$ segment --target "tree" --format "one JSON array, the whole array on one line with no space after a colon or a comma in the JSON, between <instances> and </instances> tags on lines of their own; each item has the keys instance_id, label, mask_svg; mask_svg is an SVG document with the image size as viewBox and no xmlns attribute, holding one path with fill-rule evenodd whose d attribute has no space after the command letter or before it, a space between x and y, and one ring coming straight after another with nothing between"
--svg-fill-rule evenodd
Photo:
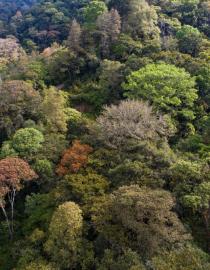
<instances>
[{"instance_id":1,"label":"tree","mask_svg":"<svg viewBox=\"0 0 210 270\"><path fill-rule=\"evenodd\" d=\"M123 250L126 248L130 248L144 258L148 258L165 250L169 250L179 244L184 242L190 238L176 214L172 210L174 207L174 200L170 193L166 191L158 189L154 190L144 187L140 188L139 186L132 185L134 186L125 186L121 187L116 191L106 197L102 201L97 203L93 208L93 213L92 218L95 228L105 239L114 250Z\"/></svg>"},{"instance_id":2,"label":"tree","mask_svg":"<svg viewBox=\"0 0 210 270\"><path fill-rule=\"evenodd\" d=\"M134 145L128 146L121 152L120 156L120 160L116 160L115 164L112 163L108 170L108 177L110 180L112 187L119 187L123 185L137 184L142 187L143 186L154 188L159 188L163 187L166 182L166 177L164 177L169 169L171 164L175 161L175 156L172 150L169 146L167 142L162 143L159 141L155 143L154 142L140 141Z\"/></svg>"},{"instance_id":3,"label":"tree","mask_svg":"<svg viewBox=\"0 0 210 270\"><path fill-rule=\"evenodd\" d=\"M118 61L113 61L105 59L101 62L99 70L100 71L99 80L99 86L101 91L99 91L100 97L103 101L103 104L109 104L111 100L113 103L114 101L115 100L119 100L122 95L121 83L123 82L123 74L125 66Z\"/></svg>"},{"instance_id":4,"label":"tree","mask_svg":"<svg viewBox=\"0 0 210 270\"><path fill-rule=\"evenodd\" d=\"M33 154L37 153L37 152L42 146L43 141L44 143L44 137L42 133L36 129L32 128L22 128L24 129L19 129L14 135L12 139L12 143L11 144L16 153L17 153L22 157L26 157L30 158L32 155Z\"/></svg>"},{"instance_id":5,"label":"tree","mask_svg":"<svg viewBox=\"0 0 210 270\"><path fill-rule=\"evenodd\" d=\"M9 232L10 237L12 237L12 231L10 226L10 222L5 208L6 203L5 198L9 191L9 188L1 183L0 188L0 206L3 212L3 214L5 218Z\"/></svg>"},{"instance_id":6,"label":"tree","mask_svg":"<svg viewBox=\"0 0 210 270\"><path fill-rule=\"evenodd\" d=\"M78 205L73 202L66 202L58 207L55 211L51 220L49 228L49 237L45 245L45 249L53 262L57 263L60 269L74 269L78 258L78 251L80 246L81 240L83 222L82 213Z\"/></svg>"},{"instance_id":7,"label":"tree","mask_svg":"<svg viewBox=\"0 0 210 270\"><path fill-rule=\"evenodd\" d=\"M41 179L44 180L45 185L46 187L46 182L48 182L52 179L54 174L53 171L53 166L51 162L49 160L45 159L40 159L36 160L36 161L34 165L34 169L38 174Z\"/></svg>"},{"instance_id":8,"label":"tree","mask_svg":"<svg viewBox=\"0 0 210 270\"><path fill-rule=\"evenodd\" d=\"M67 43L68 47L74 50L77 50L80 46L81 30L80 24L74 19L72 22L70 29L69 34L67 41Z\"/></svg>"},{"instance_id":9,"label":"tree","mask_svg":"<svg viewBox=\"0 0 210 270\"><path fill-rule=\"evenodd\" d=\"M201 68L197 70L196 75L196 81L198 85L199 91L199 95L208 107L210 106L210 94L209 96L210 90L210 65L202 65L202 67Z\"/></svg>"},{"instance_id":10,"label":"tree","mask_svg":"<svg viewBox=\"0 0 210 270\"><path fill-rule=\"evenodd\" d=\"M119 14L117 10L115 9L111 9L110 13L109 17L110 16L109 28L109 32L111 41L111 45L112 44L117 40L119 35L121 31L121 19Z\"/></svg>"},{"instance_id":11,"label":"tree","mask_svg":"<svg viewBox=\"0 0 210 270\"><path fill-rule=\"evenodd\" d=\"M110 46L114 44L118 39L121 29L121 20L118 11L114 9L111 9L111 11L107 11L98 16L97 22L97 26L101 33L101 40L100 45L102 53L103 56L107 56L109 54Z\"/></svg>"},{"instance_id":12,"label":"tree","mask_svg":"<svg viewBox=\"0 0 210 270\"><path fill-rule=\"evenodd\" d=\"M126 145L129 139L138 141L145 140L154 140L163 136L163 137L168 135L168 129L167 124L163 116L153 113L153 108L146 103L141 101L137 101L127 100L128 101L123 101L118 105L111 105L110 107L106 107L100 116L98 117L96 121L98 129L97 130L98 137L109 146L113 148L118 148Z\"/></svg>"},{"instance_id":13,"label":"tree","mask_svg":"<svg viewBox=\"0 0 210 270\"><path fill-rule=\"evenodd\" d=\"M67 199L72 199L77 202L81 204L85 204L89 206L90 202L91 202L97 197L103 196L108 189L109 184L106 178L96 172L92 170L83 170L85 171L80 173L74 174L70 174L65 176L64 181L63 179L61 185L63 192L63 197Z\"/></svg>"},{"instance_id":14,"label":"tree","mask_svg":"<svg viewBox=\"0 0 210 270\"><path fill-rule=\"evenodd\" d=\"M122 80L122 70L125 66L118 61L113 61L105 59L101 63L100 70L100 74L99 78L100 80L99 82L102 87L107 88L109 87L113 89L119 87L120 83ZM115 90L116 92L116 89Z\"/></svg>"},{"instance_id":15,"label":"tree","mask_svg":"<svg viewBox=\"0 0 210 270\"><path fill-rule=\"evenodd\" d=\"M183 196L183 193L187 191L192 190L193 186L200 182L206 180L206 182L209 178L208 173L209 166L205 162L201 161L201 162L194 160L186 160L179 158L170 166L170 167L168 171L168 177L166 178L170 179L170 184L173 188L173 189L177 194L177 196L180 196L179 191Z\"/></svg>"},{"instance_id":16,"label":"tree","mask_svg":"<svg viewBox=\"0 0 210 270\"><path fill-rule=\"evenodd\" d=\"M11 207L11 225L9 222L8 224L9 228L10 236L12 237L14 230L13 220L14 218L14 210L15 198L18 190L19 191L22 187L24 182L26 181L30 181L37 178L38 177L35 172L31 169L28 163L23 160L18 158L9 157L4 159L0 160L0 187L1 195L0 206L3 211L8 223L8 220L8 218L5 209L5 205L4 200L5 196L7 196Z\"/></svg>"},{"instance_id":17,"label":"tree","mask_svg":"<svg viewBox=\"0 0 210 270\"><path fill-rule=\"evenodd\" d=\"M202 44L202 38L201 34L198 29L193 27L189 25L185 25L177 32L176 36L178 40L178 43L180 51L184 53L188 53L194 56L195 56L198 54Z\"/></svg>"},{"instance_id":18,"label":"tree","mask_svg":"<svg viewBox=\"0 0 210 270\"><path fill-rule=\"evenodd\" d=\"M204 1L200 2L199 8L197 12L198 18L198 27L200 30L202 32L209 37L210 37L210 31L208 26L208 22L210 13L210 5L209 1Z\"/></svg>"},{"instance_id":19,"label":"tree","mask_svg":"<svg viewBox=\"0 0 210 270\"><path fill-rule=\"evenodd\" d=\"M23 225L24 227L24 231L31 234L34 230L38 229L42 231L44 231L48 230L50 221L51 221L52 216L55 209L55 197L52 191L48 193L37 194L33 193L31 194L26 196L25 205L25 213L27 217ZM46 240L44 235L44 241Z\"/></svg>"},{"instance_id":20,"label":"tree","mask_svg":"<svg viewBox=\"0 0 210 270\"><path fill-rule=\"evenodd\" d=\"M124 18L125 17L128 15L130 4L130 0L110 0L108 3L108 5L110 9L113 8L118 10L120 14L120 16Z\"/></svg>"},{"instance_id":21,"label":"tree","mask_svg":"<svg viewBox=\"0 0 210 270\"><path fill-rule=\"evenodd\" d=\"M24 81L18 80L11 81L7 81L3 82L0 86L0 129L2 134L5 133L5 137L11 135L16 129L20 128L23 124L24 120L30 119L34 119L37 114L37 109L40 103L40 96L38 92L33 89L32 85Z\"/></svg>"},{"instance_id":22,"label":"tree","mask_svg":"<svg viewBox=\"0 0 210 270\"><path fill-rule=\"evenodd\" d=\"M90 29L94 28L96 23L96 21L98 17L99 16L105 12L107 12L107 8L106 4L103 1L93 0L91 2L83 8L83 15L85 23L86 26Z\"/></svg>"},{"instance_id":23,"label":"tree","mask_svg":"<svg viewBox=\"0 0 210 270\"><path fill-rule=\"evenodd\" d=\"M194 192L192 194L186 195L183 197L183 201L184 205L191 208L192 210L200 212L202 216L206 231L207 249L210 250L210 182L204 182L194 188Z\"/></svg>"},{"instance_id":24,"label":"tree","mask_svg":"<svg viewBox=\"0 0 210 270\"><path fill-rule=\"evenodd\" d=\"M62 176L67 174L70 173L75 173L79 171L79 169L85 166L88 160L88 154L92 152L93 150L89 145L83 144L78 140L75 140L70 148L65 151L59 165L58 166L56 171L58 175Z\"/></svg>"},{"instance_id":25,"label":"tree","mask_svg":"<svg viewBox=\"0 0 210 270\"><path fill-rule=\"evenodd\" d=\"M160 31L157 25L157 21L158 17L156 12L153 6L149 6L149 5L146 0L131 0L129 4L129 8L127 20L125 26L126 30L131 33L132 37L135 39L141 39L144 41L151 39L158 39Z\"/></svg>"},{"instance_id":26,"label":"tree","mask_svg":"<svg viewBox=\"0 0 210 270\"><path fill-rule=\"evenodd\" d=\"M36 156L37 159L47 159L54 162L56 164L58 163L62 154L68 145L68 142L64 134L56 133L50 133L45 135L45 141L43 147L39 149L41 150L39 152Z\"/></svg>"},{"instance_id":27,"label":"tree","mask_svg":"<svg viewBox=\"0 0 210 270\"><path fill-rule=\"evenodd\" d=\"M1 158L12 157L18 157L18 153L14 150L12 146L12 142L10 141L4 141L1 148L0 155Z\"/></svg>"},{"instance_id":28,"label":"tree","mask_svg":"<svg viewBox=\"0 0 210 270\"><path fill-rule=\"evenodd\" d=\"M210 266L208 255L204 253L201 249L188 245L188 246L177 249L170 252L166 252L152 259L152 263L154 266L156 270L178 270L176 269L185 270L185 269L192 270L205 270L209 268Z\"/></svg>"},{"instance_id":29,"label":"tree","mask_svg":"<svg viewBox=\"0 0 210 270\"><path fill-rule=\"evenodd\" d=\"M84 57L79 57L79 55L74 51L67 48L61 47L53 53L47 60L47 66L48 74L49 74L48 78L51 84L59 86L63 84L65 81L72 82L80 75L82 70L83 70L85 65L85 61Z\"/></svg>"},{"instance_id":30,"label":"tree","mask_svg":"<svg viewBox=\"0 0 210 270\"><path fill-rule=\"evenodd\" d=\"M18 60L22 57L20 56L24 56L24 51L21 47L17 40L14 38L9 37L4 39L0 38L0 63L2 58L6 59L6 62L9 63L14 62L12 61Z\"/></svg>"},{"instance_id":31,"label":"tree","mask_svg":"<svg viewBox=\"0 0 210 270\"><path fill-rule=\"evenodd\" d=\"M127 78L127 82L123 84L123 88L125 91L125 96L126 96L132 99L140 99L147 100L158 110L160 110L165 113L170 113L172 117L183 122L183 120L187 121L191 121L195 118L195 114L193 109L194 103L198 98L197 94L197 90L195 88L195 78L191 77L184 69L178 68L173 65L162 63L157 64L150 64L143 68L137 71L132 72Z\"/></svg>"},{"instance_id":32,"label":"tree","mask_svg":"<svg viewBox=\"0 0 210 270\"><path fill-rule=\"evenodd\" d=\"M36 261L32 262L25 267L24 268L23 270L55 270L58 268L56 268L51 264L44 260L40 259L41 260L36 259Z\"/></svg>"},{"instance_id":33,"label":"tree","mask_svg":"<svg viewBox=\"0 0 210 270\"><path fill-rule=\"evenodd\" d=\"M42 114L41 119L46 129L47 133L61 133L65 134L67 130L67 116L65 111L67 107L66 105L67 101L67 97L65 93L61 91L56 90L56 89L52 87L48 89L45 89L44 93L44 97L42 102L40 106L41 114Z\"/></svg>"},{"instance_id":34,"label":"tree","mask_svg":"<svg viewBox=\"0 0 210 270\"><path fill-rule=\"evenodd\" d=\"M97 265L97 270L108 270L106 269L113 270L146 270L146 269L141 261L141 259L137 253L129 249L124 251L123 254L118 255L117 252L109 249L107 249L106 251L105 249L104 255L102 259Z\"/></svg>"},{"instance_id":35,"label":"tree","mask_svg":"<svg viewBox=\"0 0 210 270\"><path fill-rule=\"evenodd\" d=\"M67 9L59 7L57 3L50 1L43 3L38 2L24 15L28 17L24 21L24 22L19 29L19 36L23 39L26 44L31 41L38 45L41 50L49 46L54 42L58 42L66 38L66 34L68 30L68 25L69 19L66 15ZM23 25L25 31L21 32Z\"/></svg>"}]
</instances>

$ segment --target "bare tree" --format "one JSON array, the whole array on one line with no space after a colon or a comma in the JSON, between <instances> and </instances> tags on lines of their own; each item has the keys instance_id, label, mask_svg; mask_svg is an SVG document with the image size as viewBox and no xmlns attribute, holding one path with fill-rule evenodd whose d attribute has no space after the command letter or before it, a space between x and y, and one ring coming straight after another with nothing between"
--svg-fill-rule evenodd
<instances>
[{"instance_id":1,"label":"bare tree","mask_svg":"<svg viewBox=\"0 0 210 270\"><path fill-rule=\"evenodd\" d=\"M97 22L98 29L101 31L101 50L103 55L105 56L109 53L109 49L110 45L117 41L119 35L121 30L121 19L119 14L117 10L112 8L110 12L105 12L98 17Z\"/></svg>"},{"instance_id":2,"label":"bare tree","mask_svg":"<svg viewBox=\"0 0 210 270\"><path fill-rule=\"evenodd\" d=\"M81 30L80 24L76 21L76 20L75 18L72 22L70 29L69 34L67 41L67 43L68 47L75 50L76 49L80 46Z\"/></svg>"},{"instance_id":3,"label":"bare tree","mask_svg":"<svg viewBox=\"0 0 210 270\"><path fill-rule=\"evenodd\" d=\"M105 107L105 108L101 116L98 117L96 121L98 130L97 131L101 140L105 142L105 144L114 148L118 148L126 144L129 139L140 140L154 140L161 137L167 136L169 131L168 127L165 121L163 116L154 113L153 108L146 103L142 101L127 100L122 102L118 105L112 105L109 107Z\"/></svg>"},{"instance_id":4,"label":"bare tree","mask_svg":"<svg viewBox=\"0 0 210 270\"><path fill-rule=\"evenodd\" d=\"M117 40L119 33L120 35L121 27L121 19L119 14L117 10L115 9L111 9L110 13L109 11L110 20L109 27L111 42L115 42Z\"/></svg>"}]
</instances>

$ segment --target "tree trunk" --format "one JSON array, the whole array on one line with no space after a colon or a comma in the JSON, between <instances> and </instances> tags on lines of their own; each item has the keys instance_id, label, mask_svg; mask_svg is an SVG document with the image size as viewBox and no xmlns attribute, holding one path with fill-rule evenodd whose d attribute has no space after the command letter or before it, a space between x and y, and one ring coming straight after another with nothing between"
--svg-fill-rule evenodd
<instances>
[{"instance_id":1,"label":"tree trunk","mask_svg":"<svg viewBox=\"0 0 210 270\"><path fill-rule=\"evenodd\" d=\"M11 207L11 229L13 235L14 232L14 205L16 193L16 189L13 188L10 194L8 194L9 200Z\"/></svg>"},{"instance_id":2,"label":"tree trunk","mask_svg":"<svg viewBox=\"0 0 210 270\"><path fill-rule=\"evenodd\" d=\"M8 216L4 207L2 203L0 203L0 206L4 215L8 228L10 238L12 239L13 235L10 224L8 217Z\"/></svg>"},{"instance_id":3,"label":"tree trunk","mask_svg":"<svg viewBox=\"0 0 210 270\"><path fill-rule=\"evenodd\" d=\"M206 235L207 249L210 254L210 208L204 211L203 212L203 217L206 231Z\"/></svg>"}]
</instances>

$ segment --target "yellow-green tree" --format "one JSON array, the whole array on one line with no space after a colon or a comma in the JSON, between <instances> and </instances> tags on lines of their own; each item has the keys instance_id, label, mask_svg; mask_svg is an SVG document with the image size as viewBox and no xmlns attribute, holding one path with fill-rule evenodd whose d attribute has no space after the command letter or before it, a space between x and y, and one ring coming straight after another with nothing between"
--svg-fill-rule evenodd
<instances>
[{"instance_id":1,"label":"yellow-green tree","mask_svg":"<svg viewBox=\"0 0 210 270\"><path fill-rule=\"evenodd\" d=\"M73 202L66 202L58 207L55 211L51 220L49 228L49 237L45 245L45 249L49 256L52 261L56 263L62 269L74 269L78 259L78 254L81 241L82 228L83 224L82 212L78 205Z\"/></svg>"}]
</instances>

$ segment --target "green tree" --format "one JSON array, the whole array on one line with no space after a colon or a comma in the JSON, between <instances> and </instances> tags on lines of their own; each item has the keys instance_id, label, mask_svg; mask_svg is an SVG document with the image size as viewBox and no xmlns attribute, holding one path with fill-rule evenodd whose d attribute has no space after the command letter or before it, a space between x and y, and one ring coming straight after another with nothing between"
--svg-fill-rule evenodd
<instances>
[{"instance_id":1,"label":"green tree","mask_svg":"<svg viewBox=\"0 0 210 270\"><path fill-rule=\"evenodd\" d=\"M201 250L195 247L191 246L188 246L174 250L173 251L164 253L159 256L152 259L152 264L154 265L154 269L157 270L178 270L176 269L183 270L205 270L209 268L210 266L209 256L206 254Z\"/></svg>"},{"instance_id":2,"label":"green tree","mask_svg":"<svg viewBox=\"0 0 210 270\"><path fill-rule=\"evenodd\" d=\"M120 154L120 159L110 165L108 169L108 177L113 187L124 185L137 184L140 186L145 186L153 188L159 188L163 186L166 182L166 177L167 173L170 167L176 160L176 156L170 148L167 142L162 143L158 140L157 143L145 141L142 141L129 146L129 142L126 147Z\"/></svg>"},{"instance_id":3,"label":"green tree","mask_svg":"<svg viewBox=\"0 0 210 270\"><path fill-rule=\"evenodd\" d=\"M113 61L105 59L101 62L99 70L100 73L99 78L99 86L101 89L100 93L99 93L101 98L103 99L103 104L109 104L111 100L112 102L119 99L122 95L121 84L123 81L123 76L125 65L122 64L118 61Z\"/></svg>"},{"instance_id":4,"label":"green tree","mask_svg":"<svg viewBox=\"0 0 210 270\"><path fill-rule=\"evenodd\" d=\"M121 255L117 256L116 252L115 252L112 250L107 249L106 251L105 249L104 255L102 259L97 265L96 269L99 270L146 270L146 269L141 261L141 260L138 254L135 252L129 249L125 251Z\"/></svg>"},{"instance_id":5,"label":"green tree","mask_svg":"<svg viewBox=\"0 0 210 270\"><path fill-rule=\"evenodd\" d=\"M85 23L86 26L90 29L94 28L96 25L96 21L99 15L104 14L102 13L107 12L107 7L105 3L103 1L99 0L91 0L90 3L83 8L83 15Z\"/></svg>"},{"instance_id":6,"label":"green tree","mask_svg":"<svg viewBox=\"0 0 210 270\"><path fill-rule=\"evenodd\" d=\"M76 264L78 259L78 252L81 241L82 228L83 224L82 212L79 207L79 206L72 202L66 202L58 207L55 211L51 220L49 228L49 237L45 245L45 249L48 254L53 262L57 263L60 269L75 269Z\"/></svg>"},{"instance_id":7,"label":"green tree","mask_svg":"<svg viewBox=\"0 0 210 270\"><path fill-rule=\"evenodd\" d=\"M67 107L66 102L67 104L67 96L64 92L60 91L58 91L54 88L52 87L48 89L45 89L44 93L44 97L42 102L40 106L40 108L42 116L42 121L46 130L47 133L65 133L67 130L67 118L66 111L65 111Z\"/></svg>"},{"instance_id":8,"label":"green tree","mask_svg":"<svg viewBox=\"0 0 210 270\"><path fill-rule=\"evenodd\" d=\"M170 113L172 117L179 121L192 121L195 117L194 104L198 97L197 92L195 88L195 78L191 77L184 69L178 68L173 65L162 63L157 64L150 64L143 68L137 71L132 72L127 78L127 82L122 85L125 91L125 96L126 96L132 99L140 99L147 100L158 110L160 110L165 113Z\"/></svg>"},{"instance_id":9,"label":"green tree","mask_svg":"<svg viewBox=\"0 0 210 270\"><path fill-rule=\"evenodd\" d=\"M37 173L41 179L40 179L39 183L44 183L43 187L42 189L46 188L46 184L50 184L50 182L54 180L53 178L54 174L53 169L53 163L46 159L37 159L35 163L33 167L34 167L34 169Z\"/></svg>"},{"instance_id":10,"label":"green tree","mask_svg":"<svg viewBox=\"0 0 210 270\"><path fill-rule=\"evenodd\" d=\"M50 133L45 135L45 141L42 148L41 148L39 152L36 156L37 159L47 159L56 163L58 162L61 156L63 151L65 150L68 145L68 142L64 134L56 133Z\"/></svg>"},{"instance_id":11,"label":"green tree","mask_svg":"<svg viewBox=\"0 0 210 270\"><path fill-rule=\"evenodd\" d=\"M196 56L199 52L200 48L202 44L202 38L201 34L198 29L193 27L189 25L185 25L177 32L176 36L178 40L178 42L179 48L181 52L190 54L194 56Z\"/></svg>"},{"instance_id":12,"label":"green tree","mask_svg":"<svg viewBox=\"0 0 210 270\"><path fill-rule=\"evenodd\" d=\"M151 39L158 39L159 37L159 33L160 31L157 25L157 21L158 17L156 12L153 6L150 6L147 1L143 0L132 0L130 1L129 2L129 7L128 12L127 23L125 27L127 31L131 34L134 39L138 39L140 38L144 41Z\"/></svg>"},{"instance_id":13,"label":"green tree","mask_svg":"<svg viewBox=\"0 0 210 270\"><path fill-rule=\"evenodd\" d=\"M45 193L41 194L37 193L37 194L33 193L29 195L26 196L25 205L25 210L26 218L23 225L23 229L25 233L30 233L31 235L33 231L38 228L39 230L46 231L48 230L49 226L55 207L55 198L53 192L49 193Z\"/></svg>"},{"instance_id":14,"label":"green tree","mask_svg":"<svg viewBox=\"0 0 210 270\"><path fill-rule=\"evenodd\" d=\"M12 145L12 141L4 141L1 148L0 155L1 158L5 158L11 156L9 157L14 157L16 156L17 158L18 154L13 148Z\"/></svg>"},{"instance_id":15,"label":"green tree","mask_svg":"<svg viewBox=\"0 0 210 270\"><path fill-rule=\"evenodd\" d=\"M12 148L22 157L28 157L28 158L32 157L33 154L37 153L40 148L42 147L42 143L44 142L44 137L42 133L36 129L32 128L22 128L24 129L19 129L14 135L12 139Z\"/></svg>"},{"instance_id":16,"label":"green tree","mask_svg":"<svg viewBox=\"0 0 210 270\"><path fill-rule=\"evenodd\" d=\"M174 162L172 163L168 171L167 177L169 180L171 186L176 193L178 197L183 196L183 194L186 194L191 191L193 187L202 181L207 180L208 180L208 167L206 163L202 161L201 162L194 160L186 160L179 158Z\"/></svg>"},{"instance_id":17,"label":"green tree","mask_svg":"<svg viewBox=\"0 0 210 270\"><path fill-rule=\"evenodd\" d=\"M56 270L58 269L51 264L44 260L40 259L41 260L37 260L28 264L26 267L22 268L22 270ZM16 269L18 270L18 268Z\"/></svg>"},{"instance_id":18,"label":"green tree","mask_svg":"<svg viewBox=\"0 0 210 270\"><path fill-rule=\"evenodd\" d=\"M102 176L91 170L86 170L82 173L72 174L66 176L64 180L62 182L62 188L64 193L64 197L68 200L69 199L73 199L73 200L83 204L91 204L95 197L103 196L108 189L109 184L106 178Z\"/></svg>"},{"instance_id":19,"label":"green tree","mask_svg":"<svg viewBox=\"0 0 210 270\"><path fill-rule=\"evenodd\" d=\"M206 239L208 252L210 249L210 182L204 182L194 188L194 192L193 193L189 195L185 195L183 198L183 204L191 208L192 210L200 212L202 216L206 231Z\"/></svg>"},{"instance_id":20,"label":"green tree","mask_svg":"<svg viewBox=\"0 0 210 270\"><path fill-rule=\"evenodd\" d=\"M76 53L71 50L70 49L61 47L55 51L51 56L46 59L47 65L48 74L48 78L49 82L53 85L57 85L62 84L67 81L69 82L73 82L77 76L79 76L81 72L81 70L85 65L84 58L77 55L76 54Z\"/></svg>"},{"instance_id":21,"label":"green tree","mask_svg":"<svg viewBox=\"0 0 210 270\"><path fill-rule=\"evenodd\" d=\"M199 95L208 107L210 106L210 71L210 65L202 65L202 66L196 73L196 81L198 85L199 91Z\"/></svg>"},{"instance_id":22,"label":"green tree","mask_svg":"<svg viewBox=\"0 0 210 270\"><path fill-rule=\"evenodd\" d=\"M104 198L104 200L93 207L93 214L92 218L96 229L110 244L115 250L122 250L125 248L130 248L138 253L142 256L147 258L164 250L174 247L178 244L185 242L185 241L190 238L177 216L172 210L174 206L174 200L169 192L162 190L153 190L148 188L132 185L134 186L125 186L121 187L110 195Z\"/></svg>"}]
</instances>

